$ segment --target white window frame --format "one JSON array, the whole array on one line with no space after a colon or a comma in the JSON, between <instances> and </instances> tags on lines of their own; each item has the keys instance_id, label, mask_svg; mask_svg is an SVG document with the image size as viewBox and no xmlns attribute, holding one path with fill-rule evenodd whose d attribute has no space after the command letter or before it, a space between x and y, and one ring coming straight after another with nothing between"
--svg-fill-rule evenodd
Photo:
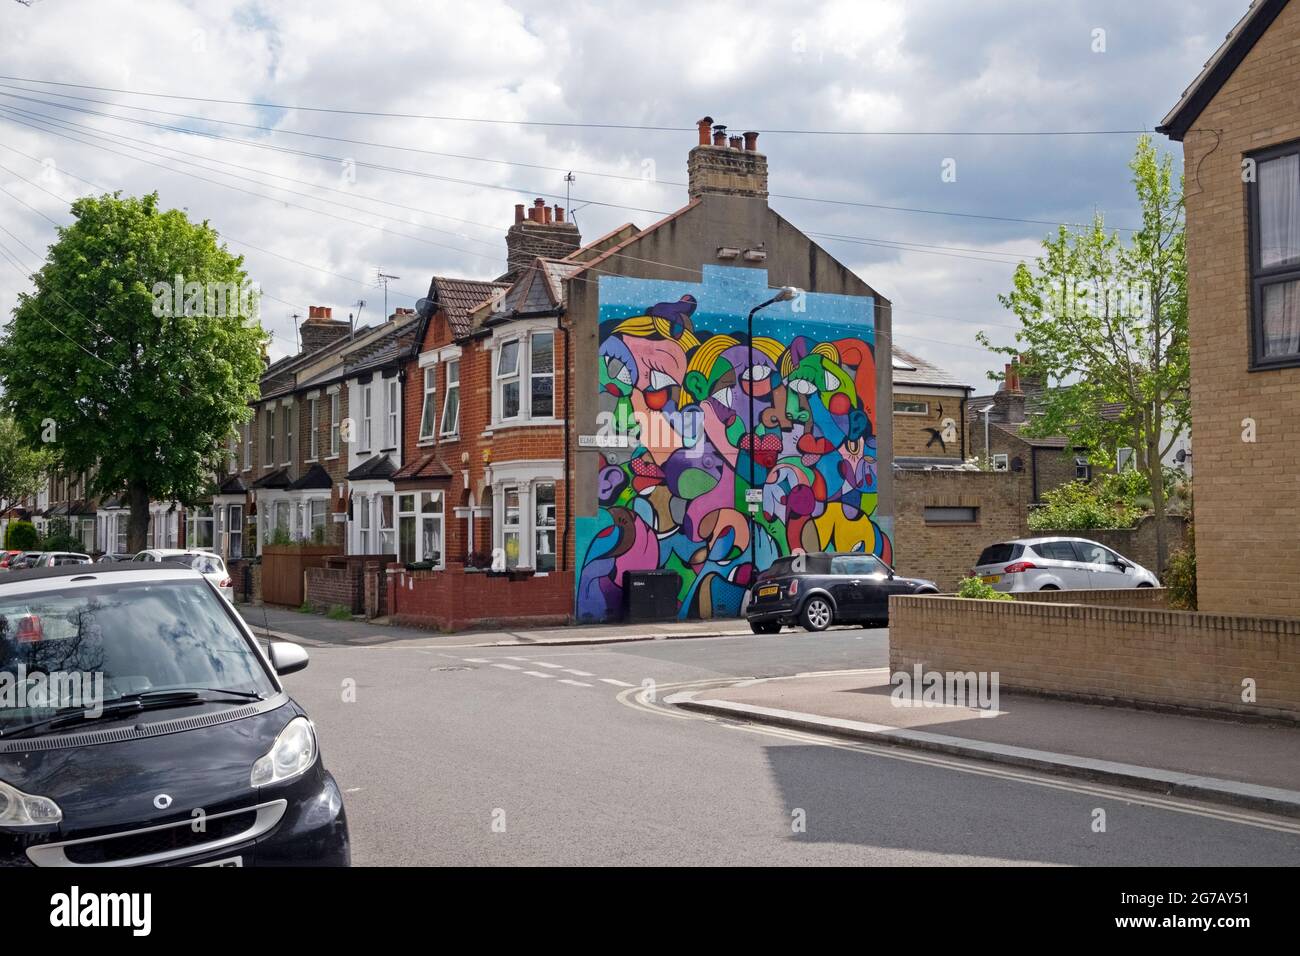
<instances>
[{"instance_id":1,"label":"white window frame","mask_svg":"<svg viewBox=\"0 0 1300 956\"><path fill-rule=\"evenodd\" d=\"M252 468L253 446L253 421L251 418L243 423L243 471L248 471Z\"/></svg>"},{"instance_id":2,"label":"white window frame","mask_svg":"<svg viewBox=\"0 0 1300 956\"><path fill-rule=\"evenodd\" d=\"M418 440L422 443L433 443L438 432L436 420L429 423L429 428L426 432L426 423L432 413L435 417L438 413L436 397L437 364L429 364L422 369L422 403L421 408Z\"/></svg>"},{"instance_id":3,"label":"white window frame","mask_svg":"<svg viewBox=\"0 0 1300 956\"><path fill-rule=\"evenodd\" d=\"M549 480L533 482L531 495L532 515L532 564L537 573L548 573L556 570L556 564L558 541L558 513L557 482ZM551 488L550 514L548 519L543 519L539 506L541 488ZM550 533L550 551L544 551L541 545L543 535ZM542 556L550 557L549 566L544 568L539 565Z\"/></svg>"},{"instance_id":4,"label":"white window frame","mask_svg":"<svg viewBox=\"0 0 1300 956\"><path fill-rule=\"evenodd\" d=\"M361 446L357 451L367 453L371 450L372 438L373 402L373 383L368 383L362 387L361 397L362 405Z\"/></svg>"},{"instance_id":5,"label":"white window frame","mask_svg":"<svg viewBox=\"0 0 1300 956\"><path fill-rule=\"evenodd\" d=\"M897 415L905 415L928 416L930 412L930 406L929 401L909 399L895 399L893 403L893 413ZM917 410L899 409L900 405L922 406L921 410Z\"/></svg>"},{"instance_id":6,"label":"white window frame","mask_svg":"<svg viewBox=\"0 0 1300 956\"><path fill-rule=\"evenodd\" d=\"M446 567L446 519L445 514L446 502L444 493L439 490L419 492L417 503L417 522L416 529L417 561L433 561L425 545L425 529L430 523L436 527L436 539L438 546L435 567L440 570ZM427 505L436 503L436 509L426 510Z\"/></svg>"},{"instance_id":7,"label":"white window frame","mask_svg":"<svg viewBox=\"0 0 1300 956\"><path fill-rule=\"evenodd\" d=\"M359 495L354 499L357 513L360 554L370 554L371 538L371 531L374 523L371 508L371 496Z\"/></svg>"},{"instance_id":8,"label":"white window frame","mask_svg":"<svg viewBox=\"0 0 1300 956\"><path fill-rule=\"evenodd\" d=\"M341 394L337 389L330 393L331 408L330 413L330 459L338 458L340 453L341 421Z\"/></svg>"},{"instance_id":9,"label":"white window frame","mask_svg":"<svg viewBox=\"0 0 1300 956\"><path fill-rule=\"evenodd\" d=\"M498 344L493 357L493 387L494 421L499 422L513 422L526 418L526 411L522 369L527 341L526 335L503 340ZM506 417L504 395L506 385L514 383L518 390L518 407L514 415ZM515 362L512 371L508 374L502 374L501 363L507 348L512 345L515 347Z\"/></svg>"},{"instance_id":10,"label":"white window frame","mask_svg":"<svg viewBox=\"0 0 1300 956\"><path fill-rule=\"evenodd\" d=\"M500 546L504 555L506 568L511 569L520 567L525 558L523 549L525 541L524 515L527 495L523 484L512 483L501 486L501 535ZM511 524L509 498L512 492L516 498L515 521ZM513 537L516 541L516 553L512 563L507 542Z\"/></svg>"},{"instance_id":11,"label":"white window frame","mask_svg":"<svg viewBox=\"0 0 1300 956\"><path fill-rule=\"evenodd\" d=\"M528 387L526 417L530 419L541 417L546 419L555 418L556 388L556 336L554 330L538 330L529 334L527 338L528 350ZM537 416L532 408L534 383L540 379L549 379L551 383L551 409L548 415ZM542 338L550 338L552 357L550 371L538 373L533 368L533 363L535 343Z\"/></svg>"},{"instance_id":12,"label":"white window frame","mask_svg":"<svg viewBox=\"0 0 1300 956\"><path fill-rule=\"evenodd\" d=\"M398 492L395 496L395 523L397 531L395 541L397 560L404 564L419 561L420 533L419 495L414 492ZM410 525L410 544L409 553L403 554L403 525Z\"/></svg>"},{"instance_id":13,"label":"white window frame","mask_svg":"<svg viewBox=\"0 0 1300 956\"><path fill-rule=\"evenodd\" d=\"M394 450L398 447L400 436L399 411L401 398L400 379L395 375L392 379L385 379L385 408L384 443L381 450Z\"/></svg>"},{"instance_id":14,"label":"white window frame","mask_svg":"<svg viewBox=\"0 0 1300 956\"><path fill-rule=\"evenodd\" d=\"M439 428L441 437L453 437L459 435L460 389L460 358L453 358L446 361L446 368L443 405ZM448 413L452 411L451 402L454 395L455 401L455 415L448 429Z\"/></svg>"},{"instance_id":15,"label":"white window frame","mask_svg":"<svg viewBox=\"0 0 1300 956\"><path fill-rule=\"evenodd\" d=\"M376 521L378 537L379 554L397 554L397 501L394 493L382 493L375 496L377 505L376 512ZM385 525L385 501L389 503L389 524Z\"/></svg>"},{"instance_id":16,"label":"white window frame","mask_svg":"<svg viewBox=\"0 0 1300 956\"><path fill-rule=\"evenodd\" d=\"M308 399L310 428L309 435L308 461L317 461L319 456L318 439L319 413L318 409L319 399L314 397Z\"/></svg>"},{"instance_id":17,"label":"white window frame","mask_svg":"<svg viewBox=\"0 0 1300 956\"><path fill-rule=\"evenodd\" d=\"M276 408L272 404L264 410L266 425L266 434L264 444L264 457L263 469L269 469L274 467L275 459L275 428Z\"/></svg>"},{"instance_id":18,"label":"white window frame","mask_svg":"<svg viewBox=\"0 0 1300 956\"><path fill-rule=\"evenodd\" d=\"M226 556L228 560L235 560L243 557L243 548L244 532L243 523L244 519L243 512L243 505L237 504L227 506L227 539Z\"/></svg>"},{"instance_id":19,"label":"white window frame","mask_svg":"<svg viewBox=\"0 0 1300 956\"><path fill-rule=\"evenodd\" d=\"M281 465L288 466L293 463L294 451L293 445L294 431L293 417L295 410L293 404L286 403L282 405L284 430L284 459Z\"/></svg>"}]
</instances>

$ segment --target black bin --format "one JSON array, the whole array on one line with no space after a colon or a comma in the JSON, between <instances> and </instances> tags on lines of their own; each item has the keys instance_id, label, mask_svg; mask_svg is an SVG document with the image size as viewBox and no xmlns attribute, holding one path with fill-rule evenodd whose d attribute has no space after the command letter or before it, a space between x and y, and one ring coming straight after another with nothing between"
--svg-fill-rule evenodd
<instances>
[{"instance_id":1,"label":"black bin","mask_svg":"<svg viewBox=\"0 0 1300 956\"><path fill-rule=\"evenodd\" d=\"M654 570L650 571L626 571L623 576L624 620L629 623L663 621L676 619L678 610L677 599L681 584L681 579L677 572L670 570Z\"/></svg>"}]
</instances>

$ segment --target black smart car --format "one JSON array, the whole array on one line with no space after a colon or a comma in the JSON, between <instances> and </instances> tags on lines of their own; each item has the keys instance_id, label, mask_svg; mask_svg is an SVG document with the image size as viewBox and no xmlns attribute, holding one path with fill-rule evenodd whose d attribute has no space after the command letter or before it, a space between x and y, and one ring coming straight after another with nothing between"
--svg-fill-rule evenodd
<instances>
[{"instance_id":1,"label":"black smart car","mask_svg":"<svg viewBox=\"0 0 1300 956\"><path fill-rule=\"evenodd\" d=\"M178 565L103 564L15 572L0 578L0 866L196 866L350 865L349 835L340 790L320 759L314 726L300 706L286 694L277 676L306 667L307 653L294 644L273 643L264 651L241 619L198 572Z\"/></svg>"},{"instance_id":2,"label":"black smart car","mask_svg":"<svg viewBox=\"0 0 1300 956\"><path fill-rule=\"evenodd\" d=\"M758 576L749 596L746 616L755 634L774 634L785 624L799 624L809 631L822 631L833 623L888 624L888 596L895 594L939 593L933 581L900 577L889 566L873 555L857 553L811 553L780 558Z\"/></svg>"}]
</instances>

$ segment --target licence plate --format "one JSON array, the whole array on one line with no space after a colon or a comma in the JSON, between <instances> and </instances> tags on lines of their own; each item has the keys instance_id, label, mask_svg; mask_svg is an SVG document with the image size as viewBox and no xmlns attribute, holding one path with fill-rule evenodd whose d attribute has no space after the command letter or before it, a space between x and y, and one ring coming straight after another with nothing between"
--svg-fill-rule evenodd
<instances>
[{"instance_id":1,"label":"licence plate","mask_svg":"<svg viewBox=\"0 0 1300 956\"><path fill-rule=\"evenodd\" d=\"M982 582L986 584L992 584L997 583L1001 580L1001 575L986 575L981 578Z\"/></svg>"},{"instance_id":2,"label":"licence plate","mask_svg":"<svg viewBox=\"0 0 1300 956\"><path fill-rule=\"evenodd\" d=\"M197 864L194 866L201 867L242 867L242 856L234 856L236 857L225 858L213 861Z\"/></svg>"},{"instance_id":3,"label":"licence plate","mask_svg":"<svg viewBox=\"0 0 1300 956\"><path fill-rule=\"evenodd\" d=\"M759 597L765 597L774 595L779 593L779 586L771 585L762 587L757 592Z\"/></svg>"}]
</instances>

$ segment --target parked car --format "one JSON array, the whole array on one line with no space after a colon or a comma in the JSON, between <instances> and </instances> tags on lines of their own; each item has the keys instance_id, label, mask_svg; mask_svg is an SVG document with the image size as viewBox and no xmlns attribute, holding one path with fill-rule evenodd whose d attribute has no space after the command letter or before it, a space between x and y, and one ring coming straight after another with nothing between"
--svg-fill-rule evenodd
<instances>
[{"instance_id":1,"label":"parked car","mask_svg":"<svg viewBox=\"0 0 1300 956\"><path fill-rule=\"evenodd\" d=\"M1060 537L1039 537L1014 540L993 545L984 549L971 573L999 591L1015 593L1049 590L1155 587L1161 584L1154 573L1098 543L1084 538Z\"/></svg>"},{"instance_id":2,"label":"parked car","mask_svg":"<svg viewBox=\"0 0 1300 956\"><path fill-rule=\"evenodd\" d=\"M0 569L8 570L12 561L24 553L17 550L0 550Z\"/></svg>"},{"instance_id":3,"label":"parked car","mask_svg":"<svg viewBox=\"0 0 1300 956\"><path fill-rule=\"evenodd\" d=\"M49 697L0 710L0 866L75 866L195 865L204 866L349 865L350 843L341 791L321 760L316 732L304 709L285 692L280 677L307 666L307 652L294 644L272 643L264 651L245 623L196 571L175 565L131 563L18 571L0 578L0 671L11 679L56 668L63 673L57 700ZM103 688L91 707L85 697L85 686Z\"/></svg>"},{"instance_id":4,"label":"parked car","mask_svg":"<svg viewBox=\"0 0 1300 956\"><path fill-rule=\"evenodd\" d=\"M39 551L26 551L21 553L9 563L9 570L19 570L34 567L39 560L43 553Z\"/></svg>"},{"instance_id":5,"label":"parked car","mask_svg":"<svg viewBox=\"0 0 1300 956\"><path fill-rule=\"evenodd\" d=\"M895 594L938 593L938 588L932 581L902 577L875 555L856 553L823 553L783 556L759 574L751 590L745 613L754 634L774 634L784 625L797 623L809 631L822 631L833 623L888 624L888 596Z\"/></svg>"},{"instance_id":6,"label":"parked car","mask_svg":"<svg viewBox=\"0 0 1300 956\"><path fill-rule=\"evenodd\" d=\"M42 553L37 561L27 567L56 567L66 565L74 565L91 564L92 560L88 554L72 552L51 551Z\"/></svg>"},{"instance_id":7,"label":"parked car","mask_svg":"<svg viewBox=\"0 0 1300 956\"><path fill-rule=\"evenodd\" d=\"M104 553L95 559L95 563L111 563L132 561L134 555L127 553Z\"/></svg>"}]
</instances>

